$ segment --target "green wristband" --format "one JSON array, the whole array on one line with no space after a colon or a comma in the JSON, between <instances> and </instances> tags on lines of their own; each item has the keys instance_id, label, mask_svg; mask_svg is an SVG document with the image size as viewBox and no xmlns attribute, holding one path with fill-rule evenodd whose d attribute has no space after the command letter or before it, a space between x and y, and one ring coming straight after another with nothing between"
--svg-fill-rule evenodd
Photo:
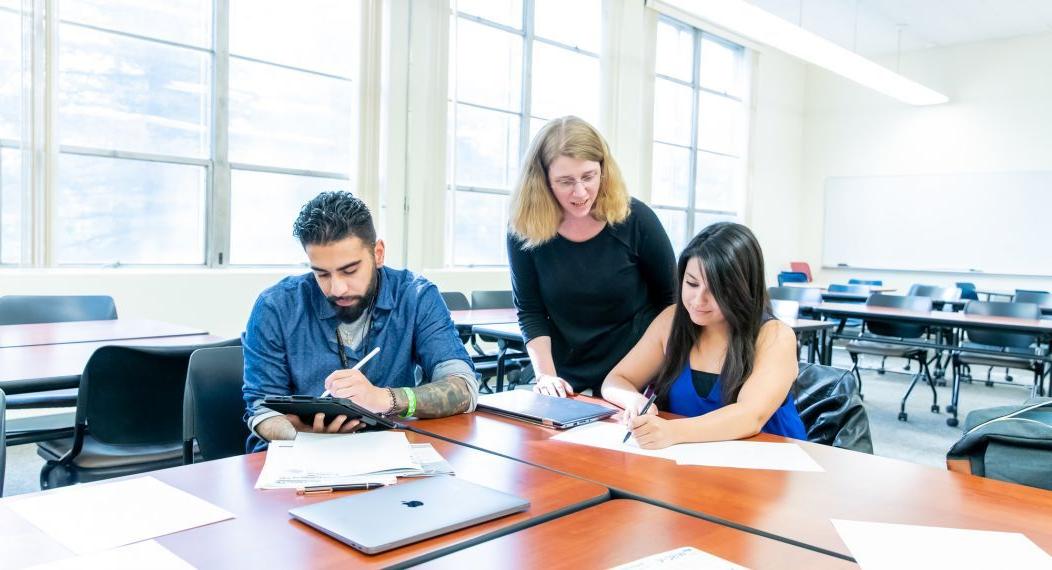
<instances>
[{"instance_id":1,"label":"green wristband","mask_svg":"<svg viewBox=\"0 0 1052 570\"><path fill-rule=\"evenodd\" d=\"M408 401L408 406L405 412L402 417L407 418L411 417L415 414L416 408L416 399L415 394L412 389L407 387L402 387L403 390L407 397Z\"/></svg>"}]
</instances>

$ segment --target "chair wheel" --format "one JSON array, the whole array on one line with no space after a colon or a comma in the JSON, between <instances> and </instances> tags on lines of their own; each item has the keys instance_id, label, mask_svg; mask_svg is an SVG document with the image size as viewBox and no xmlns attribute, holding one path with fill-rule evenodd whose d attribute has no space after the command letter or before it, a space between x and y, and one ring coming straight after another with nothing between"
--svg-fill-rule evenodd
<instances>
[{"instance_id":1,"label":"chair wheel","mask_svg":"<svg viewBox=\"0 0 1052 570\"><path fill-rule=\"evenodd\" d=\"M958 426L959 422L957 418L951 417L946 420L947 425L951 427L955 427Z\"/></svg>"},{"instance_id":2,"label":"chair wheel","mask_svg":"<svg viewBox=\"0 0 1052 570\"><path fill-rule=\"evenodd\" d=\"M907 421L908 415L906 412L900 412L898 415L898 420L903 422Z\"/></svg>"},{"instance_id":3,"label":"chair wheel","mask_svg":"<svg viewBox=\"0 0 1052 570\"><path fill-rule=\"evenodd\" d=\"M946 408L947 413L956 414L957 412L956 406L951 405L947 405Z\"/></svg>"},{"instance_id":4,"label":"chair wheel","mask_svg":"<svg viewBox=\"0 0 1052 570\"><path fill-rule=\"evenodd\" d=\"M931 411L934 413L940 413L940 406L938 405L932 405L931 407Z\"/></svg>"},{"instance_id":5,"label":"chair wheel","mask_svg":"<svg viewBox=\"0 0 1052 570\"><path fill-rule=\"evenodd\" d=\"M1005 379L1007 382L1011 382L1013 381L1013 377L1011 376L1006 376Z\"/></svg>"},{"instance_id":6,"label":"chair wheel","mask_svg":"<svg viewBox=\"0 0 1052 570\"><path fill-rule=\"evenodd\" d=\"M989 387L993 387L993 382L989 380L988 379L985 383L986 386Z\"/></svg>"},{"instance_id":7,"label":"chair wheel","mask_svg":"<svg viewBox=\"0 0 1052 570\"><path fill-rule=\"evenodd\" d=\"M885 369L878 369L877 372L878 375L884 375L885 373Z\"/></svg>"}]
</instances>

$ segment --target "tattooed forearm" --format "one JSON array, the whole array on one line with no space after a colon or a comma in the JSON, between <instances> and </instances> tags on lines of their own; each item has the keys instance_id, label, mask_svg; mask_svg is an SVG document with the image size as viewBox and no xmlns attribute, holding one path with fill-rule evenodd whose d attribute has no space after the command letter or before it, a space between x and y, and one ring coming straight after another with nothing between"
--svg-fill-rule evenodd
<instances>
[{"instance_id":1,"label":"tattooed forearm","mask_svg":"<svg viewBox=\"0 0 1052 570\"><path fill-rule=\"evenodd\" d=\"M458 376L448 376L413 389L417 401L416 406L415 416L419 418L433 418L444 417L464 412L470 408L472 399L472 389L465 378ZM404 411L408 407L408 402L399 401L395 403ZM402 398L405 399L405 394L401 393Z\"/></svg>"}]
</instances>

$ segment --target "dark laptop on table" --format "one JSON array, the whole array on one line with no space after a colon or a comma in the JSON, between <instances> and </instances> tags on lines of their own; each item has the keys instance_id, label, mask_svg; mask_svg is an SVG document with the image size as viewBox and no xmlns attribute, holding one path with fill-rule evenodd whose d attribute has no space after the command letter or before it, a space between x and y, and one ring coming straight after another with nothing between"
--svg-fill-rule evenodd
<instances>
[{"instance_id":1,"label":"dark laptop on table","mask_svg":"<svg viewBox=\"0 0 1052 570\"><path fill-rule=\"evenodd\" d=\"M528 509L530 505L528 500L450 476L436 476L430 478L395 485L342 498L291 509L289 513L298 520L367 554L374 554L430 538Z\"/></svg>"},{"instance_id":2,"label":"dark laptop on table","mask_svg":"<svg viewBox=\"0 0 1052 570\"><path fill-rule=\"evenodd\" d=\"M527 390L511 390L503 392L480 396L478 402L478 408L492 413L558 429L564 429L604 419L616 413L615 409L572 399L555 397L538 394Z\"/></svg>"}]
</instances>

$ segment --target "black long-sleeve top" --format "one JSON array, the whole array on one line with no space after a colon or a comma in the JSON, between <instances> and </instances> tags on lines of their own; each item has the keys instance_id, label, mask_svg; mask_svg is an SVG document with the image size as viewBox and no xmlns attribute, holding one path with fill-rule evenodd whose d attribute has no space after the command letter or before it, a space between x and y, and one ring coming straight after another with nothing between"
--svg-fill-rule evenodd
<instances>
[{"instance_id":1,"label":"black long-sleeve top","mask_svg":"<svg viewBox=\"0 0 1052 570\"><path fill-rule=\"evenodd\" d=\"M598 389L606 375L636 343L659 312L675 302L675 259L670 241L654 212L640 201L632 198L629 217L621 223L606 226L598 235L584 242L573 242L559 235L534 249L523 249L523 242L510 233L507 240L513 290L520 328L526 341L543 336L551 336L552 354L557 374L579 391L586 388Z\"/></svg>"}]
</instances>

